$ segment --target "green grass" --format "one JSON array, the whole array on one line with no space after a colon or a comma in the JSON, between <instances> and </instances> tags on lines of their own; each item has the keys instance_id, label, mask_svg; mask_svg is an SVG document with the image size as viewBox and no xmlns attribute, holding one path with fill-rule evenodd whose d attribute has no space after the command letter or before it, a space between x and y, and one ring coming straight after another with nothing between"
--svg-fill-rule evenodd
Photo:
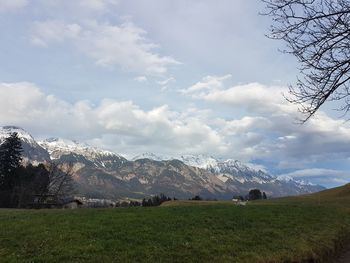
<instances>
[{"instance_id":1,"label":"green grass","mask_svg":"<svg viewBox=\"0 0 350 263\"><path fill-rule=\"evenodd\" d=\"M228 205L235 206L235 204L231 201L209 201L203 200L199 201L195 200L178 200L174 201L168 201L161 204L162 207L174 207L197 206L203 206L216 205L214 206L221 205Z\"/></svg>"},{"instance_id":2,"label":"green grass","mask_svg":"<svg viewBox=\"0 0 350 263\"><path fill-rule=\"evenodd\" d=\"M327 192L319 194L321 197L309 196L253 203L243 207L234 206L229 203L205 204L195 203L182 205L149 208L54 210L0 210L0 262L166 262L306 262L312 259L319 262L336 250L337 246L350 231L349 203L345 201L341 204L340 200L348 200L344 194L331 198Z\"/></svg>"}]
</instances>

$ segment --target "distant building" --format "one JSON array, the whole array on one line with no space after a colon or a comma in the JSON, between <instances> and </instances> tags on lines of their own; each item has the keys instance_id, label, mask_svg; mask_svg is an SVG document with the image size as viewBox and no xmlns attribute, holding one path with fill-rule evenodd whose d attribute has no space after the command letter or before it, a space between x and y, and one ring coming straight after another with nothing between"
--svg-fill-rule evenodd
<instances>
[{"instance_id":1,"label":"distant building","mask_svg":"<svg viewBox=\"0 0 350 263\"><path fill-rule=\"evenodd\" d=\"M28 208L35 208L39 209L44 208L60 208L60 205L55 195L34 195L33 198L33 202L29 204L28 203Z\"/></svg>"},{"instance_id":2,"label":"distant building","mask_svg":"<svg viewBox=\"0 0 350 263\"><path fill-rule=\"evenodd\" d=\"M83 205L82 201L76 198L68 197L70 198L59 199L54 195L35 195L33 199L33 203L29 204L27 208L39 208L37 209L44 208L63 208L72 209L79 208Z\"/></svg>"}]
</instances>

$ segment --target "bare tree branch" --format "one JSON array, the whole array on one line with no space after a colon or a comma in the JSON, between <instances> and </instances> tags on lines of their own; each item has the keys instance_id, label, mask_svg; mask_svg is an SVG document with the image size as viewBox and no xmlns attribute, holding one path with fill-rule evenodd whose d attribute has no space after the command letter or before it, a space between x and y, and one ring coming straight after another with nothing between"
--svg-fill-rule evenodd
<instances>
[{"instance_id":1,"label":"bare tree branch","mask_svg":"<svg viewBox=\"0 0 350 263\"><path fill-rule=\"evenodd\" d=\"M61 165L52 162L48 168L49 174L49 179L48 192L49 194L54 196L58 199L62 199L63 198L68 197L73 194L74 190L74 184L73 177L72 177L74 172L72 163L64 167Z\"/></svg>"},{"instance_id":2,"label":"bare tree branch","mask_svg":"<svg viewBox=\"0 0 350 263\"><path fill-rule=\"evenodd\" d=\"M264 14L272 17L273 21L270 34L267 36L273 39L280 39L285 41L287 45L286 53L293 54L298 60L301 66L300 69L301 77L297 82L296 86L290 86L288 101L298 105L300 111L305 117L302 121L304 122L314 115L325 102L330 101L342 101L344 104L337 109L347 113L350 108L349 92L350 86L350 0L262 0L266 5L267 10Z\"/></svg>"}]
</instances>

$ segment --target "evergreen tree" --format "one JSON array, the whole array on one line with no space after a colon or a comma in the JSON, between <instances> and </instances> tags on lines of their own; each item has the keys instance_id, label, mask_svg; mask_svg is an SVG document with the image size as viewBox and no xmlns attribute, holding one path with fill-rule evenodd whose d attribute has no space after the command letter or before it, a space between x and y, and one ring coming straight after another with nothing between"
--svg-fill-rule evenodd
<instances>
[{"instance_id":1,"label":"evergreen tree","mask_svg":"<svg viewBox=\"0 0 350 263\"><path fill-rule=\"evenodd\" d=\"M165 195L166 194L161 193L159 198L160 200L159 204L163 204L162 203L170 200L172 200Z\"/></svg>"},{"instance_id":2,"label":"evergreen tree","mask_svg":"<svg viewBox=\"0 0 350 263\"><path fill-rule=\"evenodd\" d=\"M21 142L19 138L17 133L13 133L8 137L4 141L0 146L0 207L14 207L17 203L16 199L15 187L19 179L18 176L17 171L21 164L22 157L21 156L22 149Z\"/></svg>"},{"instance_id":3,"label":"evergreen tree","mask_svg":"<svg viewBox=\"0 0 350 263\"><path fill-rule=\"evenodd\" d=\"M153 196L151 202L153 207L154 206L159 206L161 202L160 199L161 198L157 195L155 196Z\"/></svg>"},{"instance_id":4,"label":"evergreen tree","mask_svg":"<svg viewBox=\"0 0 350 263\"><path fill-rule=\"evenodd\" d=\"M15 131L7 138L5 140L0 146L0 190L12 190L15 185L16 180L15 176L16 170L20 167L22 158L21 154L22 152L22 147L20 139Z\"/></svg>"},{"instance_id":5,"label":"evergreen tree","mask_svg":"<svg viewBox=\"0 0 350 263\"><path fill-rule=\"evenodd\" d=\"M158 206L162 204L163 202L170 201L171 199L171 198L166 196L165 194L161 193L160 195L156 195L151 198L148 199L148 200L144 198L140 204L137 206L142 205L143 207L152 206Z\"/></svg>"},{"instance_id":6,"label":"evergreen tree","mask_svg":"<svg viewBox=\"0 0 350 263\"><path fill-rule=\"evenodd\" d=\"M266 193L264 191L263 194L263 199L267 199Z\"/></svg>"}]
</instances>

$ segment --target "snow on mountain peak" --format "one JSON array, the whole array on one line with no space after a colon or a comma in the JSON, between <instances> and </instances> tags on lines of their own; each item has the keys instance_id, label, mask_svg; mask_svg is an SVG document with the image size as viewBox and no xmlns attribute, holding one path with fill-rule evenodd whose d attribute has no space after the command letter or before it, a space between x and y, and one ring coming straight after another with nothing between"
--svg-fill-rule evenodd
<instances>
[{"instance_id":1,"label":"snow on mountain peak","mask_svg":"<svg viewBox=\"0 0 350 263\"><path fill-rule=\"evenodd\" d=\"M103 150L99 149L91 146L85 143L81 143L77 141L59 138L50 138L39 142L39 144L49 152L51 158L56 159L63 155L69 154L73 153L82 155L86 157L90 157L94 158L99 155L114 156L119 156L111 151Z\"/></svg>"},{"instance_id":2,"label":"snow on mountain peak","mask_svg":"<svg viewBox=\"0 0 350 263\"><path fill-rule=\"evenodd\" d=\"M4 127L0 127L0 140L4 140L6 138L10 136L10 134L16 132L21 140L26 142L30 144L36 144L34 139L28 132L21 128L16 126L2 126Z\"/></svg>"},{"instance_id":3,"label":"snow on mountain peak","mask_svg":"<svg viewBox=\"0 0 350 263\"><path fill-rule=\"evenodd\" d=\"M280 175L276 178L280 181L289 182L295 182L301 185L306 186L314 186L316 185L306 180L301 180L297 179L285 174L286 175Z\"/></svg>"},{"instance_id":4,"label":"snow on mountain peak","mask_svg":"<svg viewBox=\"0 0 350 263\"><path fill-rule=\"evenodd\" d=\"M50 161L50 157L46 150L42 148L28 132L21 128L16 126L2 126L4 127L0 127L0 143L7 138L13 133L17 133L20 140L21 140L23 163L27 163L30 162L36 164Z\"/></svg>"},{"instance_id":5,"label":"snow on mountain peak","mask_svg":"<svg viewBox=\"0 0 350 263\"><path fill-rule=\"evenodd\" d=\"M196 167L206 169L214 169L216 170L218 166L218 160L210 156L206 155L183 155L178 158L178 159L185 163L185 164Z\"/></svg>"},{"instance_id":6,"label":"snow on mountain peak","mask_svg":"<svg viewBox=\"0 0 350 263\"><path fill-rule=\"evenodd\" d=\"M136 156L132 158L132 161L135 161L141 159L148 159L158 161L160 161L172 159L166 156L157 155L153 153L149 152L147 152Z\"/></svg>"},{"instance_id":7,"label":"snow on mountain peak","mask_svg":"<svg viewBox=\"0 0 350 263\"><path fill-rule=\"evenodd\" d=\"M148 152L140 155L135 156L135 157L131 159L134 161L140 159L148 159L157 161L170 160L179 160L186 164L187 165L204 169L213 169L217 170L218 168L218 163L219 161L214 158L210 156L204 155L182 155L177 157L173 157L162 155L157 155L153 153Z\"/></svg>"}]
</instances>

